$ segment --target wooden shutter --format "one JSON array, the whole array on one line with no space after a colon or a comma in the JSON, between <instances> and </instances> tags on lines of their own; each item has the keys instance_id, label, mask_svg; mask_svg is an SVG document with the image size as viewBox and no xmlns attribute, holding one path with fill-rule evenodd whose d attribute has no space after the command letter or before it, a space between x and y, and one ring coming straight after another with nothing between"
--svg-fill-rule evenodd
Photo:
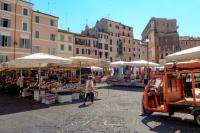
<instances>
[{"instance_id":1,"label":"wooden shutter","mask_svg":"<svg viewBox=\"0 0 200 133\"><path fill-rule=\"evenodd\" d=\"M11 11L11 4L8 4L8 11Z\"/></svg>"},{"instance_id":2,"label":"wooden shutter","mask_svg":"<svg viewBox=\"0 0 200 133\"><path fill-rule=\"evenodd\" d=\"M11 47L11 37L9 36L7 36L8 40L8 47Z\"/></svg>"},{"instance_id":3,"label":"wooden shutter","mask_svg":"<svg viewBox=\"0 0 200 133\"><path fill-rule=\"evenodd\" d=\"M0 35L0 45L1 47L3 42L2 41L2 35Z\"/></svg>"},{"instance_id":4,"label":"wooden shutter","mask_svg":"<svg viewBox=\"0 0 200 133\"><path fill-rule=\"evenodd\" d=\"M30 49L30 39L27 39L27 49Z\"/></svg>"},{"instance_id":5,"label":"wooden shutter","mask_svg":"<svg viewBox=\"0 0 200 133\"><path fill-rule=\"evenodd\" d=\"M8 20L8 26L10 29L11 25L11 20Z\"/></svg>"},{"instance_id":6,"label":"wooden shutter","mask_svg":"<svg viewBox=\"0 0 200 133\"><path fill-rule=\"evenodd\" d=\"M2 2L0 3L1 5L1 10L4 10L4 3Z\"/></svg>"}]
</instances>

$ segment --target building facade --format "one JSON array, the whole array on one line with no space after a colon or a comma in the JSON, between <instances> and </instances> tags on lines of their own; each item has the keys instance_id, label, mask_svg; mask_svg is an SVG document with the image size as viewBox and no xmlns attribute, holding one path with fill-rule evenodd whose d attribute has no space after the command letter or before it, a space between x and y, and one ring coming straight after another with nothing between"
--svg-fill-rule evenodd
<instances>
[{"instance_id":1,"label":"building facade","mask_svg":"<svg viewBox=\"0 0 200 133\"><path fill-rule=\"evenodd\" d=\"M194 38L196 37L182 36L178 38L180 39L179 40L180 50L183 50L195 47L200 46L200 38L198 37Z\"/></svg>"},{"instance_id":2,"label":"building facade","mask_svg":"<svg viewBox=\"0 0 200 133\"><path fill-rule=\"evenodd\" d=\"M148 52L149 60L154 62L161 63L161 64L165 63L165 56L167 56L169 54L179 51L179 36L177 31L177 27L176 20L174 19L156 18L151 18L149 22L145 28L142 33L142 41L147 41L148 45Z\"/></svg>"},{"instance_id":3,"label":"building facade","mask_svg":"<svg viewBox=\"0 0 200 133\"><path fill-rule=\"evenodd\" d=\"M98 58L98 52L99 54L98 47L97 38L95 38L87 36L76 34L75 37L74 52L74 56L84 56L94 58Z\"/></svg>"},{"instance_id":4,"label":"building facade","mask_svg":"<svg viewBox=\"0 0 200 133\"><path fill-rule=\"evenodd\" d=\"M33 11L32 26L33 24L32 33L32 53L39 53L37 52L47 53L52 55L56 55L57 37L58 27L58 17L54 16L39 12L40 11Z\"/></svg>"},{"instance_id":5,"label":"building facade","mask_svg":"<svg viewBox=\"0 0 200 133\"><path fill-rule=\"evenodd\" d=\"M74 56L74 47L73 49L75 40L75 34L68 31L59 29L58 31L57 50L57 56L63 57L64 58L68 58Z\"/></svg>"},{"instance_id":6,"label":"building facade","mask_svg":"<svg viewBox=\"0 0 200 133\"><path fill-rule=\"evenodd\" d=\"M147 53L147 45L144 43L140 41L142 40L134 39L133 40L133 52L134 56L133 54L133 60L148 60Z\"/></svg>"},{"instance_id":7,"label":"building facade","mask_svg":"<svg viewBox=\"0 0 200 133\"><path fill-rule=\"evenodd\" d=\"M33 4L28 2L23 1L11 0L1 0L0 3L1 7L0 12L0 57L0 63L20 57L25 56L31 53L31 24L32 8Z\"/></svg>"},{"instance_id":8,"label":"building facade","mask_svg":"<svg viewBox=\"0 0 200 133\"><path fill-rule=\"evenodd\" d=\"M33 4L22 0L1 0L0 3L1 6L0 11L0 62L4 62L28 55L32 53L35 53L42 52L56 55L56 44L58 28L58 17L39 12L40 11L33 11Z\"/></svg>"},{"instance_id":9,"label":"building facade","mask_svg":"<svg viewBox=\"0 0 200 133\"><path fill-rule=\"evenodd\" d=\"M82 33L82 35L98 38L98 40L99 54L100 58L111 61L117 61L121 60L125 61L129 61L133 60L134 56L133 58L133 28L125 25L118 22L113 21L108 19L102 18L101 20L96 22L96 24L93 28L89 28L87 25L85 29Z\"/></svg>"}]
</instances>

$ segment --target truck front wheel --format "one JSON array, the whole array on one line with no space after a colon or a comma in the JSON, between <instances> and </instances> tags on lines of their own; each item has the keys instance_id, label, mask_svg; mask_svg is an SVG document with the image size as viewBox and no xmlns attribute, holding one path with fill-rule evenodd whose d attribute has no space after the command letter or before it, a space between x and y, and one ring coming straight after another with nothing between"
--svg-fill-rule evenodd
<instances>
[{"instance_id":1,"label":"truck front wheel","mask_svg":"<svg viewBox=\"0 0 200 133\"><path fill-rule=\"evenodd\" d=\"M196 111L194 114L194 120L199 127L200 125L200 111Z\"/></svg>"}]
</instances>

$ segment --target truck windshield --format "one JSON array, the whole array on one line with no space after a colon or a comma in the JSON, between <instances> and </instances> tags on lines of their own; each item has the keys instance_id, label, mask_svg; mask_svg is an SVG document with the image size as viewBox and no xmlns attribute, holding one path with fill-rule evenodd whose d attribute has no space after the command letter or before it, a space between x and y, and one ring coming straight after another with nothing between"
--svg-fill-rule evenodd
<instances>
[{"instance_id":1,"label":"truck windshield","mask_svg":"<svg viewBox=\"0 0 200 133\"><path fill-rule=\"evenodd\" d=\"M158 78L154 79L151 83L150 88L155 88L156 90L159 86L161 82L161 78Z\"/></svg>"}]
</instances>

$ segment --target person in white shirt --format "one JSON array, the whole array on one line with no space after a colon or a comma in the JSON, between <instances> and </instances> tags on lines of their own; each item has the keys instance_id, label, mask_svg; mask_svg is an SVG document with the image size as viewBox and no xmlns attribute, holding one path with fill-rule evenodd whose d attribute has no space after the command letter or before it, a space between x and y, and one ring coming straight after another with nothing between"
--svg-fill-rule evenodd
<instances>
[{"instance_id":1,"label":"person in white shirt","mask_svg":"<svg viewBox=\"0 0 200 133\"><path fill-rule=\"evenodd\" d=\"M84 104L84 106L87 101L88 97L90 97L92 104L94 100L94 89L95 89L92 76L90 76L87 81L86 84L86 94Z\"/></svg>"}]
</instances>

